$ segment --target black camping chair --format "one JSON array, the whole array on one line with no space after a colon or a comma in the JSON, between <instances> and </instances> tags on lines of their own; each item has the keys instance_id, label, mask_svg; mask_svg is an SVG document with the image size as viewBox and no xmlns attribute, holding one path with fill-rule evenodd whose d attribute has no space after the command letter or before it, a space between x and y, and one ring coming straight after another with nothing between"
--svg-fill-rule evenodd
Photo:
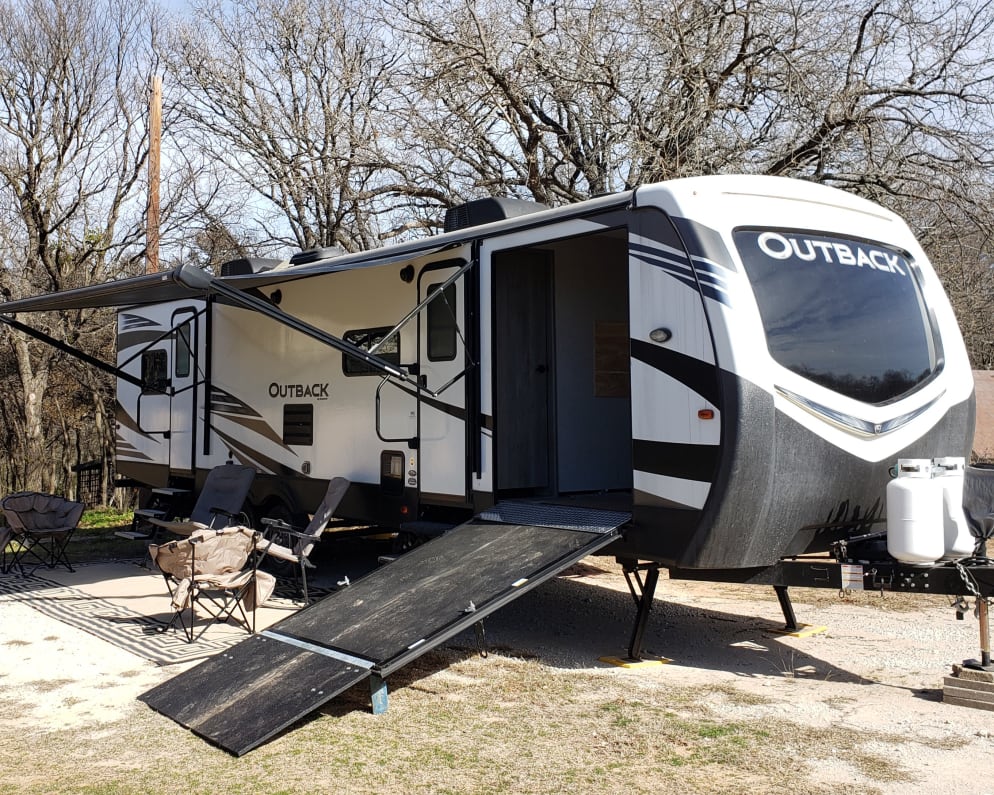
<instances>
[{"instance_id":1,"label":"black camping chair","mask_svg":"<svg viewBox=\"0 0 994 795\"><path fill-rule=\"evenodd\" d=\"M217 529L239 523L248 524L248 520L241 511L247 498L256 474L255 468L231 464L225 464L212 469L208 474L203 487L188 518L184 520L174 521L152 518L147 519L148 522L177 535L188 536L196 530L210 528Z\"/></svg>"},{"instance_id":2,"label":"black camping chair","mask_svg":"<svg viewBox=\"0 0 994 795\"><path fill-rule=\"evenodd\" d=\"M304 529L296 528L279 519L265 518L261 522L267 527L265 540L261 544L259 549L267 555L291 565L305 605L309 604L309 596L307 583L307 568L313 567L308 558L348 489L351 482L344 478L336 477L331 480L322 502L315 511L311 522Z\"/></svg>"},{"instance_id":3,"label":"black camping chair","mask_svg":"<svg viewBox=\"0 0 994 795\"><path fill-rule=\"evenodd\" d=\"M20 492L5 497L0 505L8 524L8 538L3 540L4 551L3 556L5 572L17 566L23 573L25 560L32 560L36 563L31 572L42 566L51 569L63 564L71 573L73 569L66 555L66 546L75 531L84 511L84 505L59 496L33 492ZM11 540L16 546L11 555L10 563L6 565L6 546Z\"/></svg>"}]
</instances>

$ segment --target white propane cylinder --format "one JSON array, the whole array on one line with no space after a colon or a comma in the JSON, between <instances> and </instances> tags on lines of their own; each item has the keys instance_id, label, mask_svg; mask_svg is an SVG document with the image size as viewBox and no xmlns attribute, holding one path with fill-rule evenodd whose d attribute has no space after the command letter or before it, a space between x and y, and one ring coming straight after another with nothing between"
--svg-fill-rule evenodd
<instances>
[{"instance_id":1,"label":"white propane cylinder","mask_svg":"<svg viewBox=\"0 0 994 795\"><path fill-rule=\"evenodd\" d=\"M941 484L943 492L944 558L955 559L970 556L974 552L975 541L970 531L963 508L963 494L966 462L964 457L945 457L933 459L933 477Z\"/></svg>"},{"instance_id":2,"label":"white propane cylinder","mask_svg":"<svg viewBox=\"0 0 994 795\"><path fill-rule=\"evenodd\" d=\"M889 482L886 489L887 507L887 549L890 555L900 562L914 564L931 564L944 555L944 539L942 486L939 480L932 478L932 462L928 459L898 459L897 477Z\"/></svg>"}]
</instances>

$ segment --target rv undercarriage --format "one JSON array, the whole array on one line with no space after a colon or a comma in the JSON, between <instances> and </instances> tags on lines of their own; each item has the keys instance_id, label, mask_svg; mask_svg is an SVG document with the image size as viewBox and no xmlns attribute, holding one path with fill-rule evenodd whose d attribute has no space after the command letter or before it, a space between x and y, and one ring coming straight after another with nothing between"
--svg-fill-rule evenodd
<instances>
[{"instance_id":1,"label":"rv undercarriage","mask_svg":"<svg viewBox=\"0 0 994 795\"><path fill-rule=\"evenodd\" d=\"M637 609L629 647L629 659L643 659L642 644L660 574L665 568L670 579L677 580L762 585L774 587L785 621L784 631L795 633L799 628L788 589L795 587L856 591L865 590L944 595L957 598L951 603L959 619L963 619L970 598L975 599L980 628L980 656L977 666L992 671L988 613L990 600L994 599L994 565L982 547L975 557L928 566L917 566L902 564L892 559L873 561L810 556L783 560L772 566L760 569L714 570L667 567L659 563L619 558Z\"/></svg>"}]
</instances>

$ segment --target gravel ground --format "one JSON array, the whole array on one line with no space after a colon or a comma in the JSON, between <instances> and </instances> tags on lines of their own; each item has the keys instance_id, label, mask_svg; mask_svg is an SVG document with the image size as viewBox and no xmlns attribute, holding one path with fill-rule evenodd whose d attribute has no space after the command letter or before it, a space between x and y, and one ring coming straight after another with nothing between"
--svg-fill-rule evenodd
<instances>
[{"instance_id":1,"label":"gravel ground","mask_svg":"<svg viewBox=\"0 0 994 795\"><path fill-rule=\"evenodd\" d=\"M805 591L794 595L798 620L827 627L824 633L798 639L776 633L783 621L772 590L661 580L646 636L645 651L672 659L672 663L635 669L604 667L600 655L624 655L634 611L624 580L610 560L596 558L526 595L487 620L487 640L493 650L533 658L556 669L592 672L626 683L641 702L672 688L699 687L702 703L715 719L742 722L784 719L798 725L797 757L813 764L812 785L848 792L861 791L866 783L848 748L832 745L832 728L854 729L870 737L870 749L890 766L868 789L885 793L994 793L994 786L977 769L989 769L994 755L994 713L942 704L941 681L955 663L978 655L978 626L975 620L956 621L952 610L933 599L890 610L887 597L867 596L857 603L820 594L808 600ZM146 720L148 709L134 699L151 686L178 673L178 665L163 669L15 602L0 600L0 737L30 737L80 725L97 734L132 716ZM472 645L475 639L469 633L452 644Z\"/></svg>"},{"instance_id":2,"label":"gravel ground","mask_svg":"<svg viewBox=\"0 0 994 795\"><path fill-rule=\"evenodd\" d=\"M715 686L717 694L707 703L716 716L740 720L786 719L817 730L840 726L881 735L878 752L907 780L877 786L884 794L909 792L994 794L994 783L977 775L978 764L989 769L994 758L994 712L942 704L942 682L954 663L979 656L979 624L971 615L961 622L940 597L923 597L918 608L913 598L866 594L858 604L820 592L796 592L793 599L798 622L827 627L824 633L799 638L782 635L783 618L772 588L661 580L645 638L645 651L673 660L667 664L627 673L638 691L681 686ZM588 559L579 576L564 577L511 605L487 621L490 643L531 650L545 662L568 668L595 667L597 655L625 655L634 605L623 579L606 559ZM860 776L846 758L846 748L798 748L799 755L818 759L816 783L859 788ZM722 696L724 685L755 696L756 704ZM887 607L897 600L898 610Z\"/></svg>"}]
</instances>

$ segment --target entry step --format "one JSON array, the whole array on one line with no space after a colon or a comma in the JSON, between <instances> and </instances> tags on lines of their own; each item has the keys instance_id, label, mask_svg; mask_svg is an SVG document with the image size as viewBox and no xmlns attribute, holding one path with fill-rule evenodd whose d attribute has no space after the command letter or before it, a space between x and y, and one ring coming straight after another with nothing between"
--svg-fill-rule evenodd
<instances>
[{"instance_id":1,"label":"entry step","mask_svg":"<svg viewBox=\"0 0 994 795\"><path fill-rule=\"evenodd\" d=\"M134 516L146 519L159 519L164 517L167 511L159 509L143 508L134 510Z\"/></svg>"},{"instance_id":2,"label":"entry step","mask_svg":"<svg viewBox=\"0 0 994 795\"><path fill-rule=\"evenodd\" d=\"M141 540L150 538L150 534L139 531L116 531L114 534L115 536L131 540Z\"/></svg>"},{"instance_id":3,"label":"entry step","mask_svg":"<svg viewBox=\"0 0 994 795\"><path fill-rule=\"evenodd\" d=\"M522 501L502 501L478 515L484 521L512 524L520 523L553 528L601 533L613 532L631 520L630 513L548 503L520 500Z\"/></svg>"},{"instance_id":4,"label":"entry step","mask_svg":"<svg viewBox=\"0 0 994 795\"><path fill-rule=\"evenodd\" d=\"M152 493L165 496L173 497L190 493L190 489L169 487L157 487L150 490Z\"/></svg>"}]
</instances>

